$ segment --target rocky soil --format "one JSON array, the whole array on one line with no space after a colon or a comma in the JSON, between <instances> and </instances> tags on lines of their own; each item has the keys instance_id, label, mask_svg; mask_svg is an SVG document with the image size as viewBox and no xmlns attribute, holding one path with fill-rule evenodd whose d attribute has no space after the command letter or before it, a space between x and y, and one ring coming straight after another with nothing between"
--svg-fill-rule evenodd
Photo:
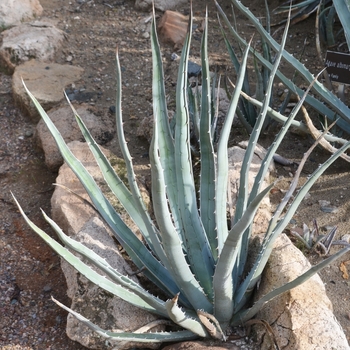
<instances>
[{"instance_id":1,"label":"rocky soil","mask_svg":"<svg viewBox=\"0 0 350 350\"><path fill-rule=\"evenodd\" d=\"M56 175L48 170L44 162L42 150L37 147L34 135L36 126L14 104L11 88L11 77L0 73L0 132L1 136L0 153L0 211L0 349L84 349L80 345L69 340L65 334L65 313L49 300L51 295L62 302L68 304L65 281L61 271L59 258L25 225L11 197L12 191L30 218L43 229L48 229L40 213L40 207L50 214L50 200ZM89 0L41 0L44 11L43 17L47 18L66 33L67 37L54 62L79 66L85 69L82 79L66 89L84 92L83 102L88 102L94 110L105 118L113 119L110 108L114 103L114 85L115 49L118 44L123 76L123 108L126 136L135 162L147 166L149 161L147 154L148 142L135 135L144 117L151 116L151 56L148 32L150 12L141 12L134 10L134 0L115 1ZM349 182L349 164L339 159L313 188L293 219L293 223L298 229L305 223L309 225L316 218L320 227L338 226L338 237L350 233L348 213L350 193ZM349 280L339 269L340 261L323 270L321 277L326 285L328 295L333 302L335 313L347 336L350 340L350 325ZM211 69L230 75L232 70L218 26L212 1L194 1L195 24L199 29L204 13L204 2L209 6L210 19L209 30L209 48ZM302 60L313 73L318 72L322 65L317 58L315 47L314 18L309 18L301 24L292 25L287 45L290 52L298 56L306 45ZM312 143L311 138L291 133L286 138L279 153L292 160L297 162ZM171 54L177 50L171 44L163 44L164 61L170 102L173 95L174 78ZM317 149L308 162L303 173L304 178L329 156L325 150ZM276 176L285 176L278 186L283 189L288 185L290 177L295 170L293 166L287 167L278 166ZM243 35L250 39L252 31L242 14L237 16L237 25ZM195 28L191 59L198 62L201 33ZM260 0L244 1L257 14L265 13ZM232 136L232 144L243 139L247 135L239 128ZM323 212L321 199L329 201L329 206L335 209L331 212ZM262 139L260 143L267 145L274 133L271 129ZM106 146L118 154L117 142L115 138ZM219 2L230 13L229 0ZM323 258L310 254L310 260L314 263ZM272 197L276 202L281 194L278 190ZM275 0L269 2L272 9L280 2ZM186 14L189 7L181 7L179 11ZM350 256L343 257L345 269ZM276 39L280 38L282 32L277 32Z\"/></svg>"}]
</instances>

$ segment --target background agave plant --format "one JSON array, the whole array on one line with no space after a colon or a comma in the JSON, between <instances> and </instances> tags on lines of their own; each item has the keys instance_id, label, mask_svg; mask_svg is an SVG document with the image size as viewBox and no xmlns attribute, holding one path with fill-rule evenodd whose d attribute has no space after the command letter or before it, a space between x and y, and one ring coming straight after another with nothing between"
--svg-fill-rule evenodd
<instances>
[{"instance_id":1,"label":"background agave plant","mask_svg":"<svg viewBox=\"0 0 350 350\"><path fill-rule=\"evenodd\" d=\"M330 142L341 144L347 143L345 139L341 138L342 134L349 135L350 131L350 125L349 121L350 111L348 107L343 101L333 94L331 86L327 88L322 82L316 81L312 88L312 96L310 93L305 99L305 103L313 109L322 120L323 126L333 122L337 119L336 128L332 130L333 134L328 132L324 137ZM305 92L293 81L296 76L301 79L308 85L313 81L313 75L301 62L298 58L283 50L282 56L284 61L294 70L294 77L288 77L278 70L276 74L279 81L290 91L284 103L278 112L268 109L268 116L279 122L283 123L285 119L282 115L284 111L284 106L288 103L290 95L295 93L301 97ZM252 48L250 50L256 61L263 67L269 71L272 69L273 55L271 52L278 52L280 46L271 35L270 31L269 20L265 28L249 9L242 5L241 1L232 0L233 7L243 14L254 27L261 37L263 47L262 54ZM346 1L337 1L332 4L336 10L340 19L345 33L345 38L349 37L350 29L348 20L350 11ZM248 44L238 32L219 5L216 4L223 22L226 26L227 30L234 38L236 43L244 49ZM248 102L243 100L240 104L244 105L240 109L246 119L252 116L250 102L259 108L259 94L256 93L257 98L253 99L250 97ZM236 70L240 68L237 60L237 54L234 49L229 40L228 35L224 32L224 38L234 66ZM295 8L311 6L317 7L320 3L315 1L303 1L295 5ZM293 121L293 126L299 128L305 132L312 133L312 130L308 130L307 123ZM266 91L266 76L255 90L257 91ZM242 89L249 96L249 85L247 80ZM269 13L267 8L267 13L269 18ZM323 129L322 125L318 128ZM254 119L249 122L255 122Z\"/></svg>"},{"instance_id":2,"label":"background agave plant","mask_svg":"<svg viewBox=\"0 0 350 350\"><path fill-rule=\"evenodd\" d=\"M347 51L349 50L350 36L350 28L349 24L350 16L350 6L347 0L339 0L335 1L329 0L312 0L294 1L288 0L271 12L274 14L288 12L290 8L294 13L291 19L291 23L294 24L299 22L309 17L313 13L317 13L318 18L315 20L320 25L316 25L316 29L319 29L321 35L328 47L335 46L336 42L335 36L339 35L340 32L334 34L334 24L337 16L341 24L347 44ZM276 24L277 26L286 22L286 19Z\"/></svg>"},{"instance_id":3,"label":"background agave plant","mask_svg":"<svg viewBox=\"0 0 350 350\"><path fill-rule=\"evenodd\" d=\"M350 141L337 151L313 173L295 196L289 208L284 210L295 189L303 165L309 152L303 159L289 190L278 207L271 221L256 259L246 274L246 266L253 219L260 202L271 189L273 184L261 190L260 186L273 156L307 95L305 93L282 127L268 151L250 192L247 187L250 164L267 112L275 75L278 68L287 34L286 30L266 88L266 96L262 103L259 115L252 131L242 168L236 209L230 229L227 224L227 193L228 167L227 146L232 125L244 81L250 45L245 49L230 106L218 141L216 153L213 144L209 70L207 47L207 30L204 31L201 48L202 70L202 89L199 134L201 172L198 198L192 165L187 87L187 63L189 54L191 33L191 18L180 61L176 97L176 116L174 129L170 128L166 102L161 55L153 19L151 34L153 62L153 91L154 133L150 149L153 206L156 222L152 221L145 207L137 185L131 157L124 137L121 108L121 73L117 54L117 82L116 119L118 139L126 164L128 176L128 186L118 177L77 114L73 109L78 124L104 176L106 182L139 228L143 236L144 242L139 239L122 220L88 172L74 156L45 112L31 93L27 91L54 137L65 160L80 180L90 197L93 204L135 264L169 299L163 300L153 295L131 279L112 268L105 260L83 245L71 239L44 213L44 217L56 232L62 243L55 241L31 221L19 206L22 215L33 230L39 235L63 258L91 281L107 291L139 307L173 321L175 331L142 334L130 333L115 333L102 329L77 313L56 301L60 305L88 326L106 338L151 342L177 341L187 339L213 337L225 340L226 328L243 323L253 317L268 300L300 284L329 263L348 251L348 247L342 249L293 281L271 292L251 306L249 302L271 252L274 242L290 220L307 192L320 175L350 146ZM97 272L70 251L76 252L100 270L101 274Z\"/></svg>"}]
</instances>

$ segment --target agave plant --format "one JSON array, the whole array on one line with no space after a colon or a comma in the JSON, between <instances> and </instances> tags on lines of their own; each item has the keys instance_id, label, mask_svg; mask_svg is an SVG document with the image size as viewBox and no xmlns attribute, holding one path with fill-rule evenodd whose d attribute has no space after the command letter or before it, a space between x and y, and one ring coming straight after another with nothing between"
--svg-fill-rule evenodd
<instances>
[{"instance_id":1,"label":"agave plant","mask_svg":"<svg viewBox=\"0 0 350 350\"><path fill-rule=\"evenodd\" d=\"M316 25L317 29L320 29L322 36L327 43L328 47L335 45L334 30L334 25L336 14L341 22L347 44L348 50L350 47L350 27L349 23L350 17L350 3L346 0L339 0L335 1L329 0L305 0L297 2L293 2L292 0L289 0L284 3L273 10L273 14L277 14L290 11L289 9L296 12L291 19L291 23L295 24L309 17L313 13L317 11L318 18L315 23L320 22L319 26ZM277 26L286 22L286 19L276 24Z\"/></svg>"},{"instance_id":2,"label":"agave plant","mask_svg":"<svg viewBox=\"0 0 350 350\"><path fill-rule=\"evenodd\" d=\"M295 237L310 251L315 250L320 254L324 255L328 254L333 242L337 244L339 242L334 242L335 235L337 231L337 226L332 227L332 229L325 235L320 235L318 224L315 218L313 221L313 227L312 231L304 222L303 226L302 235L292 229L290 230L291 235Z\"/></svg>"},{"instance_id":3,"label":"agave plant","mask_svg":"<svg viewBox=\"0 0 350 350\"><path fill-rule=\"evenodd\" d=\"M320 37L327 48L333 51L349 52L350 44L350 3L346 0L340 0L336 1L330 0L308 0L300 1L296 3L289 0L272 11L276 14L288 11L288 10L297 11L297 13L293 16L291 21L293 24L303 20L308 17L312 13L316 12L315 30L316 36L316 49L320 60L320 64L323 65L325 60L322 51ZM326 86L331 90L333 90L330 78L325 71L324 77ZM344 85L340 85L338 88L338 95L344 102ZM343 41L339 43L339 37L341 33L345 36L345 42ZM285 20L275 24L278 25L285 23ZM340 30L336 26L340 21Z\"/></svg>"},{"instance_id":4,"label":"agave plant","mask_svg":"<svg viewBox=\"0 0 350 350\"><path fill-rule=\"evenodd\" d=\"M254 216L262 199L268 194L273 184L262 190L260 186L273 156L307 95L306 93L285 122L268 151L250 192L247 187L250 164L267 111L273 85L273 79L277 71L287 34L286 29L278 56L272 69L260 113L251 135L242 168L237 203L231 229L227 224L228 163L227 148L231 127L243 85L250 45L245 50L232 99L218 142L216 153L213 145L209 71L207 47L207 30L204 31L201 47L202 73L202 91L199 132L200 158L201 167L198 193L193 172L190 145L190 120L187 97L187 66L191 35L191 18L181 57L176 92L176 116L174 133L169 125L161 55L153 17L151 33L153 64L153 93L154 133L150 148L150 157L152 177L152 199L156 223L152 221L144 205L136 180L131 157L124 137L121 108L121 72L117 53L117 82L116 115L117 132L121 150L127 166L128 184L123 183L98 147L81 119L73 109L78 124L103 174L107 184L142 232L144 241L140 240L123 221L84 167L74 156L45 112L31 93L27 91L53 136L65 160L80 180L90 197L93 204L137 267L158 287L168 296L168 300L163 300L153 295L131 279L112 268L105 260L83 245L70 238L44 213L44 217L56 232L63 244L58 243L28 219L20 207L20 211L31 228L64 259L91 281L107 291L141 308L171 320L174 325L173 331L141 334L129 332L115 333L102 329L81 315L56 301L61 306L102 336L110 339L149 342L176 341L200 337L225 339L225 333L228 328L245 322L254 316L268 300L298 285L349 250L348 246L342 249L293 281L273 291L251 305L251 297L269 257L275 241L292 217L305 195L316 180L350 146L348 142L313 173L295 196L293 202L285 209L297 184L304 158L288 192L272 218L255 261L247 273L247 258L250 252L250 239ZM71 252L77 253L102 272L97 272Z\"/></svg>"},{"instance_id":5,"label":"agave plant","mask_svg":"<svg viewBox=\"0 0 350 350\"><path fill-rule=\"evenodd\" d=\"M320 82L316 81L313 85L312 90L313 95L309 94L305 99L305 103L318 113L322 117L331 122L337 121L336 126L348 135L350 135L350 111L347 105L336 96ZM278 52L281 47L270 34L268 28L266 30L263 26L250 10L237 0L230 0L235 8L243 14L259 34L261 38L274 52ZM300 78L307 84L311 84L314 79L313 74L295 57L284 49L282 55L284 61L294 70L296 75ZM234 38L237 43L244 48L248 45L235 28L230 22L222 8L216 3L221 18L226 25L227 30ZM346 18L350 18L350 10L345 0L333 2L337 10L340 14L339 16L342 20L343 27L346 32L350 33L349 22ZM278 70L276 76L291 93L295 93L301 97L305 92L290 79L284 75L282 71ZM265 51L261 54L252 48L250 48L251 53L260 64L271 71L273 64L265 56ZM229 42L227 35L225 33L225 41L235 68L237 67L235 55L233 48ZM347 141L335 135L327 133L326 137L333 142L343 144ZM278 114L269 109L268 115L277 121L283 123L285 119ZM307 132L312 133L304 124L294 121L294 126ZM259 102L250 98L249 101L258 107ZM245 86L243 91L249 95ZM313 1L306 1L309 4Z\"/></svg>"},{"instance_id":6,"label":"agave plant","mask_svg":"<svg viewBox=\"0 0 350 350\"><path fill-rule=\"evenodd\" d=\"M322 2L324 6L332 2L332 0L307 0L299 1L295 2L291 0L287 0L287 1L283 3L273 10L273 14L278 14L282 13L287 12L291 9L293 11L293 15L291 18L291 23L294 24L304 20L309 17L312 13L316 12L318 7ZM285 19L275 25L278 25L286 23L287 19Z\"/></svg>"}]
</instances>

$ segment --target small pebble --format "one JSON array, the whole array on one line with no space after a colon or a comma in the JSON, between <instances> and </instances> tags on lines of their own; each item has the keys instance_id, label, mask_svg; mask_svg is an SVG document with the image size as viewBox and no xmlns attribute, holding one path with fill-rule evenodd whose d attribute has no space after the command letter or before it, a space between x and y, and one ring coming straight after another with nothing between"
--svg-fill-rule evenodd
<instances>
[{"instance_id":1,"label":"small pebble","mask_svg":"<svg viewBox=\"0 0 350 350\"><path fill-rule=\"evenodd\" d=\"M32 130L29 130L25 131L25 137L27 137L28 138L33 136L33 131Z\"/></svg>"},{"instance_id":2,"label":"small pebble","mask_svg":"<svg viewBox=\"0 0 350 350\"><path fill-rule=\"evenodd\" d=\"M188 61L188 77L198 76L200 74L201 70L201 66L192 61Z\"/></svg>"},{"instance_id":3,"label":"small pebble","mask_svg":"<svg viewBox=\"0 0 350 350\"><path fill-rule=\"evenodd\" d=\"M171 60L175 60L179 59L179 57L176 53L172 53L171 56Z\"/></svg>"},{"instance_id":4,"label":"small pebble","mask_svg":"<svg viewBox=\"0 0 350 350\"><path fill-rule=\"evenodd\" d=\"M346 234L341 237L342 240L348 242L346 243L350 243L350 234Z\"/></svg>"},{"instance_id":5,"label":"small pebble","mask_svg":"<svg viewBox=\"0 0 350 350\"><path fill-rule=\"evenodd\" d=\"M321 211L325 212L326 213L334 213L338 212L338 208L334 207L321 207Z\"/></svg>"},{"instance_id":6,"label":"small pebble","mask_svg":"<svg viewBox=\"0 0 350 350\"><path fill-rule=\"evenodd\" d=\"M319 200L318 202L321 207L326 207L330 205L330 201L326 200Z\"/></svg>"},{"instance_id":7,"label":"small pebble","mask_svg":"<svg viewBox=\"0 0 350 350\"><path fill-rule=\"evenodd\" d=\"M52 291L52 287L49 285L47 285L43 287L43 292L48 292Z\"/></svg>"}]
</instances>

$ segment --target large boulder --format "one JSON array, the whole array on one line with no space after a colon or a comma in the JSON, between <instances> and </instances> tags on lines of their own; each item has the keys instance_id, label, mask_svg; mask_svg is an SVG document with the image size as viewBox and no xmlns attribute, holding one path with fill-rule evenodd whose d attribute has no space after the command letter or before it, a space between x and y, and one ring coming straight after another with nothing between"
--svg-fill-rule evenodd
<instances>
[{"instance_id":1,"label":"large boulder","mask_svg":"<svg viewBox=\"0 0 350 350\"><path fill-rule=\"evenodd\" d=\"M40 4L39 0L0 0L0 27L5 28L18 24L22 22L30 20L41 15L44 10Z\"/></svg>"},{"instance_id":2,"label":"large boulder","mask_svg":"<svg viewBox=\"0 0 350 350\"><path fill-rule=\"evenodd\" d=\"M0 49L0 67L10 74L14 72L15 66L34 58L40 61L52 61L55 53L57 49L61 44L64 38L64 33L52 24L47 22L34 21L32 22L19 25L4 31L0 35L0 40L1 44Z\"/></svg>"},{"instance_id":3,"label":"large boulder","mask_svg":"<svg viewBox=\"0 0 350 350\"><path fill-rule=\"evenodd\" d=\"M114 135L114 130L112 121L109 119L97 117L89 105L84 104L77 107L77 112L93 137L98 144L102 145L111 140ZM66 143L77 140L82 141L84 140L82 134L74 116L72 109L68 106L50 110L48 114L50 118L57 128L64 139ZM43 149L45 157L45 162L48 168L53 172L58 170L63 163L63 159L54 139L42 118L38 123L35 136L36 136L38 145Z\"/></svg>"},{"instance_id":4,"label":"large boulder","mask_svg":"<svg viewBox=\"0 0 350 350\"><path fill-rule=\"evenodd\" d=\"M264 320L271 326L279 347L285 350L298 350L302 349L315 350L349 350L349 345L345 335L333 313L332 304L326 294L325 287L320 277L316 274L301 285L277 297L266 304L256 317ZM293 280L309 269L311 265L301 251L294 246L287 236L283 234L276 240L275 245L264 272L261 281L256 297L258 299L275 289ZM271 349L271 338L265 335L260 338L260 350L266 350Z\"/></svg>"},{"instance_id":5,"label":"large boulder","mask_svg":"<svg viewBox=\"0 0 350 350\"><path fill-rule=\"evenodd\" d=\"M63 91L67 85L71 84L80 79L84 71L82 68L69 65L62 65L54 63L46 63L33 60L31 60L19 66L17 66L13 75L12 86L14 98L17 105L27 114L33 122L39 122L40 116L25 90L23 84L22 79L31 92L37 99L46 112L47 111L56 106L64 99Z\"/></svg>"},{"instance_id":6,"label":"large boulder","mask_svg":"<svg viewBox=\"0 0 350 350\"><path fill-rule=\"evenodd\" d=\"M133 332L159 319L154 315L139 309L95 285L89 281L62 259L62 269L66 277L68 289L67 294L72 300L71 308L84 316L104 329L116 332L124 331ZM61 187L56 187L51 201L53 218L63 230L72 238L82 243L104 258L109 264L123 274L132 275L132 270L122 256L115 241L112 237L110 230L91 207ZM106 343L104 339L78 321L72 316L68 316L67 323L67 335L72 339L91 349L103 349L116 348L120 349L143 348L158 348L160 344L127 342ZM79 159L107 195L108 189L103 183L103 177L86 143L75 141L68 144L71 150ZM68 166L64 164L60 169L56 182L69 188L86 199L89 199L84 188ZM125 175L125 165L107 150L102 149L123 179ZM131 220L127 218L127 214L118 208L123 220L133 229ZM162 326L158 326L151 331L159 331L164 330ZM133 280L138 282L137 276L132 276Z\"/></svg>"}]
</instances>

